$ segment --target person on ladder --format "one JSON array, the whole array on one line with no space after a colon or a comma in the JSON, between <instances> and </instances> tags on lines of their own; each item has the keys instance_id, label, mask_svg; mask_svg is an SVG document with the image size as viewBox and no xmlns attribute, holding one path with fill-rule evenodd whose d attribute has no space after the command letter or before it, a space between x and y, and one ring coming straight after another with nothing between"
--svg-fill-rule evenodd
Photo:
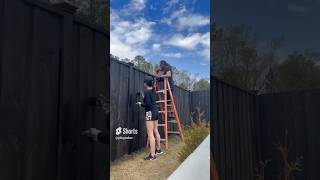
<instances>
[{"instance_id":1,"label":"person on ladder","mask_svg":"<svg viewBox=\"0 0 320 180\"><path fill-rule=\"evenodd\" d=\"M156 102L156 93L153 87L153 78L149 77L146 77L144 81L144 89L145 87L143 102L137 102L136 104L145 108L145 117L147 132L148 139L150 147L150 152L148 156L143 159L148 160L154 160L156 159L156 155L161 154L163 153L161 149L160 142L160 135L158 131L158 121L159 117L158 108Z\"/></svg>"},{"instance_id":2,"label":"person on ladder","mask_svg":"<svg viewBox=\"0 0 320 180\"><path fill-rule=\"evenodd\" d=\"M161 88L163 88L163 86L164 78L168 78L168 81L170 85L172 93L174 88L173 74L171 65L164 60L161 60L160 62L159 69L156 70L156 73L157 81L161 84Z\"/></svg>"},{"instance_id":3,"label":"person on ladder","mask_svg":"<svg viewBox=\"0 0 320 180\"><path fill-rule=\"evenodd\" d=\"M167 78L170 85L171 91L173 94L174 87L173 74L171 65L164 60L161 60L160 62L159 69L156 70L156 77L157 81L159 84L161 89L165 88L164 87L164 78ZM170 100L170 95L171 94L167 93L167 99ZM168 104L171 104L171 101L168 101ZM170 108L169 111L171 110Z\"/></svg>"}]
</instances>

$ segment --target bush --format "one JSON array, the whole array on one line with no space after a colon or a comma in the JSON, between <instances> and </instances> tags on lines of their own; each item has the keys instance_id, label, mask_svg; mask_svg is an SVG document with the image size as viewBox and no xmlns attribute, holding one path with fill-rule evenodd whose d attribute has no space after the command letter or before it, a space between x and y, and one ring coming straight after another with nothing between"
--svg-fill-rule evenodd
<instances>
[{"instance_id":1,"label":"bush","mask_svg":"<svg viewBox=\"0 0 320 180\"><path fill-rule=\"evenodd\" d=\"M209 134L209 130L206 126L205 120L203 117L204 113L202 112L203 113L199 113L198 121L196 122L194 122L191 118L191 126L184 131L184 144L180 152L179 153L179 161L182 162L194 151L207 136Z\"/></svg>"}]
</instances>

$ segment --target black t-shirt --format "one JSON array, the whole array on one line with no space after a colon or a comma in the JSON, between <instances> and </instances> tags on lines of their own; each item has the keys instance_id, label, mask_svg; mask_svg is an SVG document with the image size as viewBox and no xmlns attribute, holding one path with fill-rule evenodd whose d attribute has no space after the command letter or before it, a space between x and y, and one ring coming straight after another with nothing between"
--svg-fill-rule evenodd
<instances>
[{"instance_id":1,"label":"black t-shirt","mask_svg":"<svg viewBox=\"0 0 320 180\"><path fill-rule=\"evenodd\" d=\"M144 103L142 105L145 109L146 113L148 111L157 111L156 96L156 92L152 89L150 90L145 90L144 95L144 100L143 98Z\"/></svg>"},{"instance_id":2,"label":"black t-shirt","mask_svg":"<svg viewBox=\"0 0 320 180\"><path fill-rule=\"evenodd\" d=\"M173 82L173 74L171 66L166 66L161 69L164 73L164 75L168 74L166 73L170 71L171 73L171 75L168 79L168 80L170 84L171 89L172 91L174 87L172 86L174 85Z\"/></svg>"}]
</instances>

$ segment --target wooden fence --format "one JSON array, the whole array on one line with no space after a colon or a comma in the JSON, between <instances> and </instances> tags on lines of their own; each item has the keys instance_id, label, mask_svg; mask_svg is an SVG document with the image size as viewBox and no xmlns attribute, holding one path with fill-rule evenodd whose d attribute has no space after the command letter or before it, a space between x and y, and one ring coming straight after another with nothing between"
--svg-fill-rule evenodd
<instances>
[{"instance_id":1,"label":"wooden fence","mask_svg":"<svg viewBox=\"0 0 320 180\"><path fill-rule=\"evenodd\" d=\"M254 168L256 161L257 163L259 148L259 142L256 136L257 132L257 128L256 120L259 118L256 110L257 106L257 97L253 94L228 84L216 79L211 79L211 90L212 94L211 99L212 103L211 110L212 123L211 136L212 134L211 143L214 161L215 160L219 175L220 180L254 180Z\"/></svg>"},{"instance_id":2,"label":"wooden fence","mask_svg":"<svg viewBox=\"0 0 320 180\"><path fill-rule=\"evenodd\" d=\"M108 127L104 112L100 108L87 106L87 98L96 97L101 94L107 97L109 93L108 66L105 61L109 54L109 34L100 28L77 19L71 15L51 6L36 1L26 0L0 0L0 138L0 180L7 180L99 180L106 179L109 161L107 145L92 142L80 135L81 131L90 127L95 127L104 130Z\"/></svg>"},{"instance_id":3,"label":"wooden fence","mask_svg":"<svg viewBox=\"0 0 320 180\"><path fill-rule=\"evenodd\" d=\"M292 162L301 157L301 172L294 173L296 176L295 180L304 180L308 179L313 180L320 179L319 167L320 157L320 110L320 90L308 90L310 91L289 92L270 94L266 94L259 96L261 131L261 144L262 160L272 159L266 167L266 179L269 180L276 179L281 172L283 159L280 157L280 153L277 149L276 144L279 143L284 144L286 131L288 133L287 140L289 147L288 161Z\"/></svg>"},{"instance_id":4,"label":"wooden fence","mask_svg":"<svg viewBox=\"0 0 320 180\"><path fill-rule=\"evenodd\" d=\"M254 180L256 174L255 169L261 161L271 160L267 165L265 169L265 180L272 180L276 179L283 173L283 160L276 146L279 142L283 144L285 140L285 133L288 133L287 141L289 145L288 161L293 162L298 158L302 157L301 162L302 171L295 173L297 180L313 179L312 180L320 179L320 175L318 172L318 162L320 162L320 124L319 120L320 116L320 90L316 90L257 95L233 86L217 79L213 78L211 82L211 90L212 94L211 99L212 104L211 108L212 126L211 133L212 135L211 142L213 157L216 162L220 180Z\"/></svg>"},{"instance_id":5,"label":"wooden fence","mask_svg":"<svg viewBox=\"0 0 320 180\"><path fill-rule=\"evenodd\" d=\"M150 74L144 72L128 64L112 59L110 69L111 78L110 105L111 114L110 117L110 130L111 136L110 147L111 161L125 154L133 152L146 146L146 135L145 122L143 114L144 110L135 105L136 99L136 93L143 91L143 81L146 76L150 76ZM175 99L178 113L183 125L186 126L190 125L192 112L196 110L195 107L199 106L202 110L206 112L207 117L206 119L210 120L209 111L210 103L208 98L210 93L207 91L194 93L179 87L175 86L173 94ZM116 140L116 129L119 127L132 129L133 127L139 131L138 135L133 136L133 140ZM169 125L169 129L175 130L176 126Z\"/></svg>"}]
</instances>

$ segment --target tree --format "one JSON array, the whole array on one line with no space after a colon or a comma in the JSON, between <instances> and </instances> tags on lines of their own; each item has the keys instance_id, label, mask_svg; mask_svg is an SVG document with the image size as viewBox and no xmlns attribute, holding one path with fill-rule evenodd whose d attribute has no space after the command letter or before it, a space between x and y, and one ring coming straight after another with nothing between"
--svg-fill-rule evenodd
<instances>
[{"instance_id":1,"label":"tree","mask_svg":"<svg viewBox=\"0 0 320 180\"><path fill-rule=\"evenodd\" d=\"M55 3L63 1L67 2L72 4L78 8L76 15L82 19L86 20L87 21L101 26L105 28L106 29L108 29L109 25L108 26L109 20L109 7L110 1L108 0L43 0L51 3Z\"/></svg>"},{"instance_id":2,"label":"tree","mask_svg":"<svg viewBox=\"0 0 320 180\"><path fill-rule=\"evenodd\" d=\"M191 73L185 70L178 70L177 68L173 67L173 76L175 84L176 85L183 88L188 90L192 90L193 88L193 86L196 81L196 79L194 78L192 78Z\"/></svg>"},{"instance_id":3,"label":"tree","mask_svg":"<svg viewBox=\"0 0 320 180\"><path fill-rule=\"evenodd\" d=\"M81 18L93 23L100 25L106 28L109 14L108 9L109 11L109 0L74 0L74 4L78 7L78 10L77 15L81 17Z\"/></svg>"},{"instance_id":4,"label":"tree","mask_svg":"<svg viewBox=\"0 0 320 180\"><path fill-rule=\"evenodd\" d=\"M193 88L194 91L196 91L209 90L210 88L210 82L206 79L202 78L200 79L194 83Z\"/></svg>"},{"instance_id":5,"label":"tree","mask_svg":"<svg viewBox=\"0 0 320 180\"><path fill-rule=\"evenodd\" d=\"M154 74L154 68L153 64L147 61L143 56L139 55L135 57L131 62L137 67L141 70L148 73L153 74Z\"/></svg>"},{"instance_id":6,"label":"tree","mask_svg":"<svg viewBox=\"0 0 320 180\"><path fill-rule=\"evenodd\" d=\"M285 61L281 63L276 64L272 67L273 71L269 72L269 76L273 76L269 80L269 90L272 89L278 91L285 91L296 90L309 89L320 88L320 66L319 64L320 60L320 56L315 53L311 52L300 52L296 51L290 54L289 54Z\"/></svg>"},{"instance_id":7,"label":"tree","mask_svg":"<svg viewBox=\"0 0 320 180\"><path fill-rule=\"evenodd\" d=\"M214 60L213 65L215 69L214 75L215 75L226 81L231 83L237 86L248 89L257 89L258 81L261 75L260 73L263 62L264 59L260 58L257 49L258 36L247 26L236 26L229 28L223 29L219 29L215 30L213 42L215 45L213 49L214 56Z\"/></svg>"},{"instance_id":8,"label":"tree","mask_svg":"<svg viewBox=\"0 0 320 180\"><path fill-rule=\"evenodd\" d=\"M281 47L284 40L283 36L276 37L270 40L270 44L266 46L267 48L262 49L257 47L260 45L258 35L252 31L250 27L244 26L237 26L221 29L223 28L217 28L214 23L212 40L211 42L213 47L212 52L213 64L212 62L213 75L239 87L250 90L262 90L266 88L265 81L267 81L266 75L271 72L271 68L278 60L276 57L277 50Z\"/></svg>"}]
</instances>

